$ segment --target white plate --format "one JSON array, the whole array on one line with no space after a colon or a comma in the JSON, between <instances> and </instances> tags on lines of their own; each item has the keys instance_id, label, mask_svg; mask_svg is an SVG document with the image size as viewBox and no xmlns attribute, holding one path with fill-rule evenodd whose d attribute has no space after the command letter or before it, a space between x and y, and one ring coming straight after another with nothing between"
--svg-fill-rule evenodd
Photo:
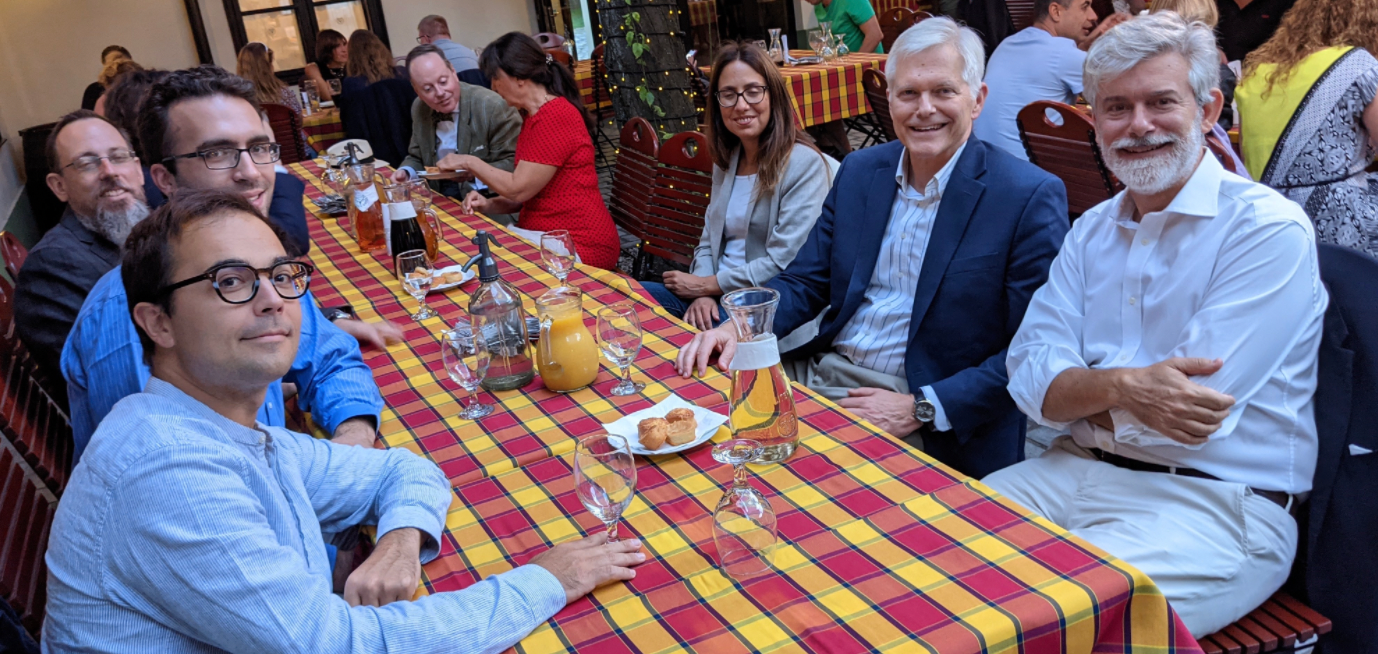
<instances>
[{"instance_id":1,"label":"white plate","mask_svg":"<svg viewBox=\"0 0 1378 654\"><path fill-rule=\"evenodd\" d=\"M462 285L475 277L475 273L473 269L466 271L462 271L462 265L456 265L433 270L433 283L431 292L448 290ZM463 272L463 279L460 282L448 284L437 284L434 282L444 274L451 272Z\"/></svg>"},{"instance_id":2,"label":"white plate","mask_svg":"<svg viewBox=\"0 0 1378 654\"><path fill-rule=\"evenodd\" d=\"M625 416L616 421L604 425L608 432L628 439L632 453L647 456L656 456L677 453L694 448L706 442L728 421L728 417L693 404L675 395L671 396L652 407ZM676 446L665 446L656 450L648 450L641 446L639 438L638 424L645 419L656 417L663 418L673 409L687 408L693 411L698 424L695 439L691 442Z\"/></svg>"},{"instance_id":3,"label":"white plate","mask_svg":"<svg viewBox=\"0 0 1378 654\"><path fill-rule=\"evenodd\" d=\"M434 173L428 173L423 171L417 173L418 177L428 180L438 181L443 180L458 179L467 175L466 171L455 170L457 171L442 171Z\"/></svg>"},{"instance_id":4,"label":"white plate","mask_svg":"<svg viewBox=\"0 0 1378 654\"><path fill-rule=\"evenodd\" d=\"M324 108L333 108L335 105L333 101L329 100L319 102L319 107Z\"/></svg>"}]
</instances>

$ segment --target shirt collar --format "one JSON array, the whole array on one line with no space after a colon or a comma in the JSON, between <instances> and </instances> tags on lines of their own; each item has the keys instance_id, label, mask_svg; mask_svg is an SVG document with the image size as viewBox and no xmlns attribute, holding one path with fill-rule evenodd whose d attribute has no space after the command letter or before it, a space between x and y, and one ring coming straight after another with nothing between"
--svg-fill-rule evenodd
<instances>
[{"instance_id":1,"label":"shirt collar","mask_svg":"<svg viewBox=\"0 0 1378 654\"><path fill-rule=\"evenodd\" d=\"M907 149L902 148L895 177L901 195L907 198L917 200L924 200L941 199L957 161L961 158L967 143L963 142L946 163L928 183L922 193L912 190L908 182L908 176L906 162L908 155Z\"/></svg>"},{"instance_id":2,"label":"shirt collar","mask_svg":"<svg viewBox=\"0 0 1378 654\"><path fill-rule=\"evenodd\" d=\"M150 378L143 391L170 401L201 419L208 421L221 430L233 441L244 444L255 445L261 444L267 428L256 422L256 428L245 427L225 417L170 383L155 376Z\"/></svg>"},{"instance_id":3,"label":"shirt collar","mask_svg":"<svg viewBox=\"0 0 1378 654\"><path fill-rule=\"evenodd\" d=\"M1168 213L1209 218L1213 218L1218 214L1219 198L1224 169L1216 158L1209 152L1203 150L1204 154L1196 169L1183 187L1162 211ZM1120 223L1133 223L1135 208L1127 190L1121 192L1117 198L1116 221Z\"/></svg>"}]
</instances>

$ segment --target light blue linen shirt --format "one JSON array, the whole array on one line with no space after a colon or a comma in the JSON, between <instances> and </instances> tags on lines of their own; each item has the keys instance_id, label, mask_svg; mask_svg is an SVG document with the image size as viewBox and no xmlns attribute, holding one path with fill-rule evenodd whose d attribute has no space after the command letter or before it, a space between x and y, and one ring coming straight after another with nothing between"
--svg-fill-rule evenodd
<instances>
[{"instance_id":1,"label":"light blue linen shirt","mask_svg":"<svg viewBox=\"0 0 1378 654\"><path fill-rule=\"evenodd\" d=\"M478 59L473 49L464 46L449 39L433 39L432 44L442 50L445 56L450 62L455 72L459 72L478 68Z\"/></svg>"},{"instance_id":2,"label":"light blue linen shirt","mask_svg":"<svg viewBox=\"0 0 1378 654\"><path fill-rule=\"evenodd\" d=\"M121 400L97 430L57 509L46 558L49 571L47 616L43 628L42 651L121 652L497 652L508 648L565 606L565 591L552 573L532 564L490 577L467 588L376 607L351 605L331 591L331 572L321 533L376 522L379 537L395 529L413 527L424 533L421 562L433 560L452 495L446 478L435 465L403 449L378 450L338 445L261 424L252 429L229 420L156 376L144 391Z\"/></svg>"},{"instance_id":3,"label":"light blue linen shirt","mask_svg":"<svg viewBox=\"0 0 1378 654\"><path fill-rule=\"evenodd\" d=\"M150 379L150 371L143 359L143 349L129 311L127 298L120 274L121 268L117 266L98 281L86 298L64 346L61 358L61 370L67 382L75 449L74 462L79 460L97 426L119 400L142 390ZM314 422L330 434L343 422L354 417L372 417L379 426L383 401L370 369L364 362L357 340L332 324L320 311L310 293L302 297L302 317L297 355L284 381L297 384L299 406L312 414ZM268 426L286 427L280 380L270 385L257 419Z\"/></svg>"}]
</instances>

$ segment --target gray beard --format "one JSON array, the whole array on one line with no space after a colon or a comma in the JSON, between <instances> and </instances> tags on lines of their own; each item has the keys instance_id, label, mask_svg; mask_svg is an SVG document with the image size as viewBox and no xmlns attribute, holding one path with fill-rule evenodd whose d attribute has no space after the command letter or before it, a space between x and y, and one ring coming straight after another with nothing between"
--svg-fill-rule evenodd
<instances>
[{"instance_id":1,"label":"gray beard","mask_svg":"<svg viewBox=\"0 0 1378 654\"><path fill-rule=\"evenodd\" d=\"M98 206L95 217L77 216L78 220L89 230L104 237L116 246L122 247L134 226L148 216L150 212L146 204L142 201L133 201L124 207L117 210Z\"/></svg>"},{"instance_id":2,"label":"gray beard","mask_svg":"<svg viewBox=\"0 0 1378 654\"><path fill-rule=\"evenodd\" d=\"M1106 165L1128 189L1137 193L1148 195L1159 193L1190 176L1194 172L1196 163L1204 146L1204 134L1200 129L1203 112L1198 112L1198 120L1185 136L1174 134L1142 139L1122 138L1109 145L1100 144ZM1127 161L1119 153L1120 148L1159 145L1164 143L1171 144L1163 154L1147 159Z\"/></svg>"}]
</instances>

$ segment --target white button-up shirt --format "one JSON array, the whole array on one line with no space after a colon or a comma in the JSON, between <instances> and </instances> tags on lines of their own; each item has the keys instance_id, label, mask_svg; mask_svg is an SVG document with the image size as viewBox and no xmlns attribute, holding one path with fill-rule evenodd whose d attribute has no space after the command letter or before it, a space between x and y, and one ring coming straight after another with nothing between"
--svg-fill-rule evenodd
<instances>
[{"instance_id":1,"label":"white button-up shirt","mask_svg":"<svg viewBox=\"0 0 1378 654\"><path fill-rule=\"evenodd\" d=\"M956 163L966 148L964 142L920 193L909 184L907 169L908 150L902 150L895 177L898 188L879 254L861 306L834 339L834 349L858 366L900 377L905 377L905 359L916 290L926 251L944 192ZM929 386L921 389L936 409L934 428L944 432L950 427L937 396Z\"/></svg>"},{"instance_id":2,"label":"white button-up shirt","mask_svg":"<svg viewBox=\"0 0 1378 654\"><path fill-rule=\"evenodd\" d=\"M1036 292L1008 353L1009 391L1022 411L1043 425L1070 429L1075 442L1142 461L1197 469L1223 479L1262 489L1300 493L1310 490L1318 450L1312 402L1317 380L1317 356L1328 295L1320 281L1313 226L1300 207L1269 188L1225 172L1214 157L1206 155L1182 190L1165 209L1134 220L1135 206L1125 191L1078 218L1052 266L1048 282ZM1046 392L1059 373L1072 368L1146 367L1173 357L1223 359L1223 368L1211 375L1192 377L1194 382L1235 397L1236 403L1219 429L1201 446L1184 445L1152 430L1126 411L1112 408L1113 433L1083 420L1059 424L1041 414Z\"/></svg>"}]
</instances>

